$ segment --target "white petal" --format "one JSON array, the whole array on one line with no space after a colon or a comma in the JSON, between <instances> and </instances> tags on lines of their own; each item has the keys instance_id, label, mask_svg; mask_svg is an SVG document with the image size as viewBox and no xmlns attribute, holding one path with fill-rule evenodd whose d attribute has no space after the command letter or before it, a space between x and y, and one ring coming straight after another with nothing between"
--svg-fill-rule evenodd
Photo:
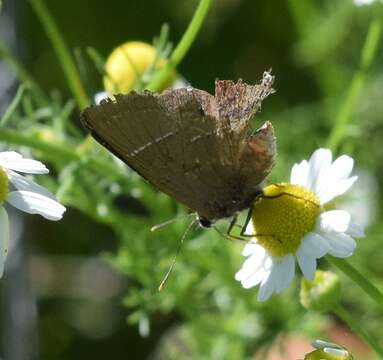
<instances>
[{"instance_id":1,"label":"white petal","mask_svg":"<svg viewBox=\"0 0 383 360\"><path fill-rule=\"evenodd\" d=\"M235 275L235 279L241 282L241 285L245 288L250 288L256 286L266 278L268 277L272 264L272 260L264 248L253 242L249 242L245 247L244 252L246 255L251 254L248 259L247 258L242 267Z\"/></svg>"},{"instance_id":2,"label":"white petal","mask_svg":"<svg viewBox=\"0 0 383 360\"><path fill-rule=\"evenodd\" d=\"M20 154L12 152L2 152L0 158L0 166L4 167L4 168L25 173L36 174L45 174L49 173L49 171L44 164L36 160L23 158Z\"/></svg>"},{"instance_id":3,"label":"white petal","mask_svg":"<svg viewBox=\"0 0 383 360\"><path fill-rule=\"evenodd\" d=\"M257 299L261 302L268 300L274 291L275 287L275 283L274 278L275 272L271 271L268 274L268 276L264 278L260 286Z\"/></svg>"},{"instance_id":4,"label":"white petal","mask_svg":"<svg viewBox=\"0 0 383 360\"><path fill-rule=\"evenodd\" d=\"M365 237L365 233L363 227L355 223L350 223L348 229L346 230L346 234L350 235L351 237L360 238Z\"/></svg>"},{"instance_id":5,"label":"white petal","mask_svg":"<svg viewBox=\"0 0 383 360\"><path fill-rule=\"evenodd\" d=\"M295 260L293 256L291 255L286 255L282 260L279 267L279 272L276 285L276 292L279 293L286 289L291 283L294 277L295 273Z\"/></svg>"},{"instance_id":6,"label":"white petal","mask_svg":"<svg viewBox=\"0 0 383 360\"><path fill-rule=\"evenodd\" d=\"M4 208L1 205L0 210L0 277L2 277L4 269L4 266L8 251L9 237L9 223L8 216Z\"/></svg>"},{"instance_id":7,"label":"white petal","mask_svg":"<svg viewBox=\"0 0 383 360\"><path fill-rule=\"evenodd\" d=\"M48 197L52 199L52 200L56 200L55 196L51 193L45 188L39 185L33 181L11 170L7 170L8 177L11 183L15 186L17 190L22 190L34 192Z\"/></svg>"},{"instance_id":8,"label":"white petal","mask_svg":"<svg viewBox=\"0 0 383 360\"><path fill-rule=\"evenodd\" d=\"M335 197L342 194L348 190L356 180L356 177L348 178L353 170L354 160L350 157L346 155L342 155L335 160L330 166L323 170L318 181L315 189L313 188L317 195L320 199L322 204L323 204L331 200Z\"/></svg>"},{"instance_id":9,"label":"white petal","mask_svg":"<svg viewBox=\"0 0 383 360\"><path fill-rule=\"evenodd\" d=\"M254 273L249 277L241 281L241 285L246 289L253 287L257 285L261 282L264 281L265 278L267 278L270 272L271 271L267 271L263 268L261 268L256 272Z\"/></svg>"},{"instance_id":10,"label":"white petal","mask_svg":"<svg viewBox=\"0 0 383 360\"><path fill-rule=\"evenodd\" d=\"M5 152L0 152L0 161L10 161L20 159L22 159L22 155L14 151L3 151Z\"/></svg>"},{"instance_id":11,"label":"white petal","mask_svg":"<svg viewBox=\"0 0 383 360\"><path fill-rule=\"evenodd\" d=\"M277 292L279 288L282 288L283 282L283 263L284 257L280 258L274 258L272 271L274 274L273 273L274 281L274 290Z\"/></svg>"},{"instance_id":12,"label":"white petal","mask_svg":"<svg viewBox=\"0 0 383 360\"><path fill-rule=\"evenodd\" d=\"M329 254L333 256L343 258L351 256L356 248L356 244L355 240L346 234L332 232L334 233L329 233L323 236L327 239L330 246Z\"/></svg>"},{"instance_id":13,"label":"white petal","mask_svg":"<svg viewBox=\"0 0 383 360\"><path fill-rule=\"evenodd\" d=\"M60 220L62 216L65 211L65 207L56 201L49 198L40 194L28 191L13 191L8 194L7 202L13 206L25 212L33 214L39 214L47 219L52 220Z\"/></svg>"},{"instance_id":14,"label":"white petal","mask_svg":"<svg viewBox=\"0 0 383 360\"><path fill-rule=\"evenodd\" d=\"M265 260L264 261L264 265L263 265L266 271L267 270L271 270L273 266L274 261L272 257L266 252Z\"/></svg>"},{"instance_id":15,"label":"white petal","mask_svg":"<svg viewBox=\"0 0 383 360\"><path fill-rule=\"evenodd\" d=\"M334 196L338 196L343 194L350 189L353 184L355 183L358 178L358 176L355 176L339 181L336 187L336 195Z\"/></svg>"},{"instance_id":16,"label":"white petal","mask_svg":"<svg viewBox=\"0 0 383 360\"><path fill-rule=\"evenodd\" d=\"M336 182L328 183L327 187L323 190L317 192L317 194L321 202L321 204L324 204L330 201L337 196L341 195L344 193L354 184L358 177L357 176L353 176L353 177L342 180Z\"/></svg>"},{"instance_id":17,"label":"white petal","mask_svg":"<svg viewBox=\"0 0 383 360\"><path fill-rule=\"evenodd\" d=\"M350 224L351 216L347 211L339 210L331 210L333 211L328 211L321 214L318 220L319 224L319 231L324 232L344 232L348 229Z\"/></svg>"},{"instance_id":18,"label":"white petal","mask_svg":"<svg viewBox=\"0 0 383 360\"><path fill-rule=\"evenodd\" d=\"M302 272L307 279L311 281L314 279L315 272L317 267L316 260L315 258L303 255L298 252L297 253L297 260Z\"/></svg>"},{"instance_id":19,"label":"white petal","mask_svg":"<svg viewBox=\"0 0 383 360\"><path fill-rule=\"evenodd\" d=\"M329 171L332 180L342 180L347 179L350 175L352 171L354 163L354 160L350 157L346 155L343 155L339 157L331 164Z\"/></svg>"},{"instance_id":20,"label":"white petal","mask_svg":"<svg viewBox=\"0 0 383 360\"><path fill-rule=\"evenodd\" d=\"M318 234L317 233L309 232L303 239L297 253L302 256L306 256L310 258L316 258L314 259L320 258L327 254L330 249L330 247L327 240Z\"/></svg>"},{"instance_id":21,"label":"white petal","mask_svg":"<svg viewBox=\"0 0 383 360\"><path fill-rule=\"evenodd\" d=\"M326 173L331 164L332 158L332 154L330 150L326 149L317 149L312 155L309 161L309 167L307 187L316 193L318 187L320 187L322 182L326 180L323 178L323 174Z\"/></svg>"},{"instance_id":22,"label":"white petal","mask_svg":"<svg viewBox=\"0 0 383 360\"><path fill-rule=\"evenodd\" d=\"M308 163L305 159L302 162L298 164L294 164L293 168L292 169L290 179L290 183L299 185L303 186L307 186L308 172L309 168Z\"/></svg>"},{"instance_id":23,"label":"white petal","mask_svg":"<svg viewBox=\"0 0 383 360\"><path fill-rule=\"evenodd\" d=\"M256 273L262 268L264 269L264 258L259 258L250 256L244 263L241 268L235 275L235 279L238 281L242 281L247 279L254 275Z\"/></svg>"},{"instance_id":24,"label":"white petal","mask_svg":"<svg viewBox=\"0 0 383 360\"><path fill-rule=\"evenodd\" d=\"M235 279L239 281L244 281L249 279L254 276L260 271L268 271L267 265L269 256L265 251L259 252L253 254L246 260L241 268L235 275ZM256 286L252 285L250 286L245 286L247 287ZM259 274L256 276L260 276Z\"/></svg>"},{"instance_id":25,"label":"white petal","mask_svg":"<svg viewBox=\"0 0 383 360\"><path fill-rule=\"evenodd\" d=\"M264 248L255 242L253 241L249 241L245 246L242 252L243 257L244 256L247 256L252 255L252 254L257 252L258 253L264 254L265 250Z\"/></svg>"}]
</instances>

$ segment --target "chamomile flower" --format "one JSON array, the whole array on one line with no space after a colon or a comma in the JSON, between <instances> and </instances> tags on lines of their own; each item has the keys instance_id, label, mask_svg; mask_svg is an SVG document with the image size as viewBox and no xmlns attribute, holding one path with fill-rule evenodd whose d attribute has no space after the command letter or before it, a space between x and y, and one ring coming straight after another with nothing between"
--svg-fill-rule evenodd
<instances>
[{"instance_id":1,"label":"chamomile flower","mask_svg":"<svg viewBox=\"0 0 383 360\"><path fill-rule=\"evenodd\" d=\"M337 257L344 258L351 256L356 246L355 238L364 236L363 228L351 222L351 215L343 210L326 210L325 206L334 198L346 192L357 180L356 176L350 176L353 166L353 160L350 156L342 155L333 162L331 150L319 149L314 152L309 161L304 160L300 163L294 165L291 172L290 183L285 183L269 185L263 189L263 194L254 204L251 221L246 231L254 236L244 249L242 255L247 257L242 267L235 275L236 280L240 281L244 288L250 288L259 285L258 301L266 301L274 292L279 293L286 289L294 278L296 260L305 278L313 280L317 265L317 260L327 254Z\"/></svg>"},{"instance_id":2,"label":"chamomile flower","mask_svg":"<svg viewBox=\"0 0 383 360\"><path fill-rule=\"evenodd\" d=\"M3 273L5 260L8 252L9 230L9 222L7 213L3 205L5 202L22 211L32 214L38 214L49 220L60 220L66 210L64 206L57 202L54 196L48 190L29 179L19 174L17 172L28 174L47 174L49 171L44 164L36 160L24 158L21 154L12 151L8 152L0 152L0 278Z\"/></svg>"}]
</instances>

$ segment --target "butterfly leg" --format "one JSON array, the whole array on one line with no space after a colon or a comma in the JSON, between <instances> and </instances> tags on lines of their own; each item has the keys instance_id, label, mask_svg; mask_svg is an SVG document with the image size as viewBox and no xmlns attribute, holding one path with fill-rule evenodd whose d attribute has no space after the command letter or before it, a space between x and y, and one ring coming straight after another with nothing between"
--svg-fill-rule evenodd
<instances>
[{"instance_id":1,"label":"butterfly leg","mask_svg":"<svg viewBox=\"0 0 383 360\"><path fill-rule=\"evenodd\" d=\"M282 192L277 195L270 196L264 195L261 196L261 198L268 199L273 199L278 198L285 195L288 196L292 197L296 199L303 200L302 197L298 196L297 195L286 192ZM320 206L316 203L308 199L304 199L304 200L309 202L313 204L314 205L319 207ZM278 187L282 187L281 186L277 184L272 184Z\"/></svg>"},{"instance_id":2,"label":"butterfly leg","mask_svg":"<svg viewBox=\"0 0 383 360\"><path fill-rule=\"evenodd\" d=\"M246 229L248 225L251 220L251 218L253 211L254 207L255 206L251 205L248 211L245 222L242 227L240 234L240 236L245 237L251 237L255 235L253 234L245 234Z\"/></svg>"},{"instance_id":3,"label":"butterfly leg","mask_svg":"<svg viewBox=\"0 0 383 360\"><path fill-rule=\"evenodd\" d=\"M240 233L240 236L245 238L248 237L269 237L276 238L276 240L280 242L281 242L280 239L277 238L273 235L267 234L261 234L257 233L247 234L245 232L248 225L251 219L253 211L253 204L249 209L245 222Z\"/></svg>"},{"instance_id":4,"label":"butterfly leg","mask_svg":"<svg viewBox=\"0 0 383 360\"><path fill-rule=\"evenodd\" d=\"M241 237L237 236L236 236L231 233L234 227L237 226L237 220L238 216L236 215L234 215L232 219L226 232L226 233L221 232L218 228L214 226L214 230L218 232L221 236L229 240L233 240L247 241Z\"/></svg>"},{"instance_id":5,"label":"butterfly leg","mask_svg":"<svg viewBox=\"0 0 383 360\"><path fill-rule=\"evenodd\" d=\"M244 240L242 237L236 236L232 234L232 231L235 226L237 226L237 223L238 215L234 215L232 219L226 232L225 237L232 239L234 239L244 241Z\"/></svg>"},{"instance_id":6,"label":"butterfly leg","mask_svg":"<svg viewBox=\"0 0 383 360\"><path fill-rule=\"evenodd\" d=\"M238 215L234 215L227 230L226 235L230 238L240 240L242 241L245 240L244 237L251 237L255 235L253 234L245 234L245 231L251 219L252 214L253 210L253 205L249 208L244 225L241 226L237 224ZM241 229L240 236L236 236L232 234L232 231L235 226L239 226Z\"/></svg>"},{"instance_id":7,"label":"butterfly leg","mask_svg":"<svg viewBox=\"0 0 383 360\"><path fill-rule=\"evenodd\" d=\"M231 231L233 230L234 226L236 226L238 216L236 215L234 215L231 220L228 228L226 232L226 233L228 236L232 236Z\"/></svg>"},{"instance_id":8,"label":"butterfly leg","mask_svg":"<svg viewBox=\"0 0 383 360\"><path fill-rule=\"evenodd\" d=\"M228 232L222 232L215 226L211 227L221 236L226 239L231 241L234 240L246 241L246 240L237 236L232 235L227 233Z\"/></svg>"}]
</instances>

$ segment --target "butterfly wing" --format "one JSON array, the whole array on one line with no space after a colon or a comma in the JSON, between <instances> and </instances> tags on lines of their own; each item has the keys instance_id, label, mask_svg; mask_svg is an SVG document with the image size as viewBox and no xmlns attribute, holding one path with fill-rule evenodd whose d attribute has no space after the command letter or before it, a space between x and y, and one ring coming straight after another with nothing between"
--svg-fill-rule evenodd
<instances>
[{"instance_id":1,"label":"butterfly wing","mask_svg":"<svg viewBox=\"0 0 383 360\"><path fill-rule=\"evenodd\" d=\"M237 101L237 106L233 106L233 110L223 114L225 105L215 97L203 91L194 89L177 89L158 94L147 92L140 94L133 92L126 95L116 95L115 100L104 101L101 105L87 108L82 115L82 121L97 140L147 180L159 189L208 219L213 220L233 215L237 211L249 206L260 184L268 174L274 162L275 152L275 140L272 127L269 122L253 135L249 134L249 119L255 110L249 106L246 122L240 110L240 102L231 97L231 101ZM230 94L236 93L239 99L243 83L239 92L233 90ZM231 88L236 84L220 83Z\"/></svg>"}]
</instances>

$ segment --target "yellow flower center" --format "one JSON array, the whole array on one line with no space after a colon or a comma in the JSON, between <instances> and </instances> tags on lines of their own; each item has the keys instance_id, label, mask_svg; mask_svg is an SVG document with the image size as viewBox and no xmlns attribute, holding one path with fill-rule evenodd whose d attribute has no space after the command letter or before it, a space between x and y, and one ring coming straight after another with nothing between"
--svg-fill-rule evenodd
<instances>
[{"instance_id":1,"label":"yellow flower center","mask_svg":"<svg viewBox=\"0 0 383 360\"><path fill-rule=\"evenodd\" d=\"M256 200L252 214L253 231L258 243L274 256L284 256L288 254L296 252L305 234L313 230L317 218L321 210L320 202L317 196L310 190L302 186L285 183L268 185L263 190L263 194L260 198Z\"/></svg>"},{"instance_id":2,"label":"yellow flower center","mask_svg":"<svg viewBox=\"0 0 383 360\"><path fill-rule=\"evenodd\" d=\"M105 70L108 76L104 77L104 86L106 91L111 94L120 93L126 93L133 89L143 74L156 62L156 67L159 68L163 67L167 62L164 58L156 59L157 53L154 47L146 43L138 41L126 42L112 51L105 64ZM176 74L174 71L170 76L165 87L169 86L174 81Z\"/></svg>"},{"instance_id":3,"label":"yellow flower center","mask_svg":"<svg viewBox=\"0 0 383 360\"><path fill-rule=\"evenodd\" d=\"M5 200L7 197L9 191L8 186L8 178L6 173L2 167L0 167L0 204L2 204Z\"/></svg>"}]
</instances>

